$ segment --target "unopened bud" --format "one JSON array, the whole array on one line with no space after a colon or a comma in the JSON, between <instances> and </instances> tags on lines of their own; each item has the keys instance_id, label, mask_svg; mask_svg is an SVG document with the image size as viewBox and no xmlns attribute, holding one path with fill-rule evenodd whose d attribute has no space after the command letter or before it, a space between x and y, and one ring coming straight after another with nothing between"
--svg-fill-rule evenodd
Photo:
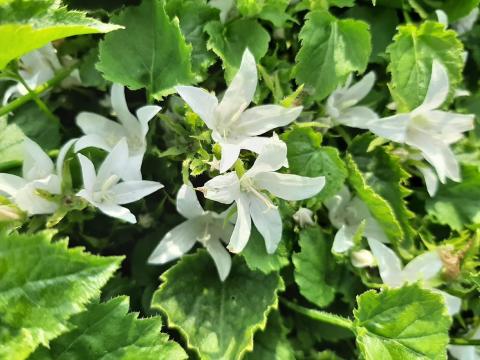
<instances>
[{"instance_id":1,"label":"unopened bud","mask_svg":"<svg viewBox=\"0 0 480 360\"><path fill-rule=\"evenodd\" d=\"M370 267L374 266L375 262L375 259L373 255L369 250L363 249L361 250L352 252L351 257L351 262L353 266L359 268Z\"/></svg>"},{"instance_id":2,"label":"unopened bud","mask_svg":"<svg viewBox=\"0 0 480 360\"><path fill-rule=\"evenodd\" d=\"M307 227L305 226L310 226L314 225L314 222L312 218L313 217L313 213L310 209L301 207L297 211L293 216L294 221L302 228Z\"/></svg>"},{"instance_id":3,"label":"unopened bud","mask_svg":"<svg viewBox=\"0 0 480 360\"><path fill-rule=\"evenodd\" d=\"M20 220L23 216L20 210L12 206L8 205L0 205L0 222L11 221Z\"/></svg>"}]
</instances>

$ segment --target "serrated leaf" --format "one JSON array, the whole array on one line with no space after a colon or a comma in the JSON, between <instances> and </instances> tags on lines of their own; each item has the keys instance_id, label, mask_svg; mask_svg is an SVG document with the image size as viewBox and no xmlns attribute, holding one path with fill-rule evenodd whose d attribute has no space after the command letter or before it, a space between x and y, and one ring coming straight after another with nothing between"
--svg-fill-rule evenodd
<instances>
[{"instance_id":1,"label":"serrated leaf","mask_svg":"<svg viewBox=\"0 0 480 360\"><path fill-rule=\"evenodd\" d=\"M258 18L270 21L276 27L281 27L285 25L285 22L291 19L286 10L287 7L290 1L288 0L236 0L237 8L242 15L246 17L258 17Z\"/></svg>"},{"instance_id":2,"label":"serrated leaf","mask_svg":"<svg viewBox=\"0 0 480 360\"><path fill-rule=\"evenodd\" d=\"M23 148L22 144L25 137L24 133L21 130L17 125L13 124L7 125L7 122L5 118L0 118L0 169L2 169L9 166L9 164L18 162L23 159Z\"/></svg>"},{"instance_id":3,"label":"serrated leaf","mask_svg":"<svg viewBox=\"0 0 480 360\"><path fill-rule=\"evenodd\" d=\"M77 11L69 11L64 7L60 7L60 2L52 0L41 0L35 1L15 0L0 2L0 47L2 50L0 53L0 70L4 68L9 62L33 50L41 47L52 41L75 35L99 33L105 33L121 28L116 25L103 23L95 19L86 17L85 13Z\"/></svg>"},{"instance_id":4,"label":"serrated leaf","mask_svg":"<svg viewBox=\"0 0 480 360\"><path fill-rule=\"evenodd\" d=\"M24 359L40 344L47 346L49 341L68 330L67 325L68 318L84 309L85 304L91 299L99 295L99 290L118 268L121 258L96 256L84 252L82 248L67 249L67 241L52 242L52 232L44 232L27 235L13 233L9 234L3 231L0 236L0 358L11 359Z\"/></svg>"},{"instance_id":5,"label":"serrated leaf","mask_svg":"<svg viewBox=\"0 0 480 360\"><path fill-rule=\"evenodd\" d=\"M168 341L168 335L161 333L162 322L160 317L153 317L145 319L138 319L138 313L128 313L129 307L129 297L122 296L111 300L105 303L92 304L83 312L71 318L69 322L74 329L51 342L48 348L41 347L28 359L35 360L45 360L50 359L63 360L80 359L84 360L131 359L154 360L186 359L187 355L179 345L172 341Z\"/></svg>"},{"instance_id":6,"label":"serrated leaf","mask_svg":"<svg viewBox=\"0 0 480 360\"><path fill-rule=\"evenodd\" d=\"M200 251L193 255L183 257L180 261L161 276L163 283L153 296L152 307L159 309L166 314L170 326L178 329L185 337L189 347L197 351L202 359L239 359L246 352L252 350L254 332L265 327L268 313L278 305L277 292L283 289L283 283L277 272L266 275L260 272L252 271L247 267L239 255L234 258L231 273L224 283L215 276L211 276L216 272L213 262L205 251Z\"/></svg>"},{"instance_id":7,"label":"serrated leaf","mask_svg":"<svg viewBox=\"0 0 480 360\"><path fill-rule=\"evenodd\" d=\"M336 289L340 275L330 250L332 245L331 241L327 241L320 228L316 226L305 229L300 232L300 238L299 243L301 250L293 255L292 260L295 267L294 276L302 295L311 302L320 307L325 307L332 303L335 297Z\"/></svg>"},{"instance_id":8,"label":"serrated leaf","mask_svg":"<svg viewBox=\"0 0 480 360\"><path fill-rule=\"evenodd\" d=\"M458 39L455 31L445 29L444 25L431 21L426 21L418 27L412 24L403 25L399 27L393 43L387 48L387 52L390 56L390 62L388 69L391 74L392 79L389 86L392 96L396 103L398 111L410 111L422 103L426 94L430 80L433 58L438 60L448 69L451 99L456 88L462 80L463 61L463 45Z\"/></svg>"},{"instance_id":9,"label":"serrated leaf","mask_svg":"<svg viewBox=\"0 0 480 360\"><path fill-rule=\"evenodd\" d=\"M299 36L302 46L296 57L295 78L298 84L305 84L305 90L309 91L315 99L320 100L326 97L347 79L348 75L354 71L361 72L365 71L371 52L371 37L368 24L362 21L350 19L339 20L327 11L323 10L317 10L309 13L306 17L306 21Z\"/></svg>"},{"instance_id":10,"label":"serrated leaf","mask_svg":"<svg viewBox=\"0 0 480 360\"><path fill-rule=\"evenodd\" d=\"M435 197L427 200L426 205L427 212L439 223L449 225L452 229L460 231L466 226L480 224L480 172L478 167L474 166L464 166L462 169L462 182L457 182L450 181L445 185L441 185Z\"/></svg>"},{"instance_id":11,"label":"serrated leaf","mask_svg":"<svg viewBox=\"0 0 480 360\"><path fill-rule=\"evenodd\" d=\"M289 168L292 173L308 177L325 176L326 180L325 186L320 193L313 198L309 200L309 204L314 202L318 205L323 201L334 195L340 191L348 175L348 172L344 162L340 157L338 150L332 147L325 146L321 146L322 136L310 128L297 128L285 134L283 138L287 144L287 156L289 164Z\"/></svg>"},{"instance_id":12,"label":"serrated leaf","mask_svg":"<svg viewBox=\"0 0 480 360\"><path fill-rule=\"evenodd\" d=\"M208 46L222 59L223 67L225 70L225 78L230 81L239 68L243 53L246 48L250 50L258 62L267 52L270 39L269 33L255 19L238 19L223 25L219 21L208 23L204 30L209 34Z\"/></svg>"},{"instance_id":13,"label":"serrated leaf","mask_svg":"<svg viewBox=\"0 0 480 360\"><path fill-rule=\"evenodd\" d=\"M451 322L442 296L429 290L423 289L416 285L410 285L397 289L386 289L378 293L372 290L366 292L358 297L358 307L354 312L355 320L354 324L357 337L357 344L365 360L390 359L394 360L423 359L441 360L447 358L446 347L449 341L448 332Z\"/></svg>"},{"instance_id":14,"label":"serrated leaf","mask_svg":"<svg viewBox=\"0 0 480 360\"><path fill-rule=\"evenodd\" d=\"M191 46L187 44L182 34L177 20L170 20L165 11L163 0L143 0L139 6L127 7L117 15L112 17L112 21L124 25L125 29L106 35L104 40L100 44L99 60L97 67L107 80L125 85L133 90L145 88L152 97L159 99L173 92L173 86L180 84L186 85L192 83L193 77L191 70Z\"/></svg>"}]
</instances>

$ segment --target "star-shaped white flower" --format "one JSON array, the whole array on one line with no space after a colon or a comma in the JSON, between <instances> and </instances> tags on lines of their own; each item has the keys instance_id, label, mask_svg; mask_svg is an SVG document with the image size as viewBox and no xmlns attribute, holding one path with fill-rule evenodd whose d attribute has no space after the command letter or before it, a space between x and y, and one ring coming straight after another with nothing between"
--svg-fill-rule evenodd
<instances>
[{"instance_id":1,"label":"star-shaped white flower","mask_svg":"<svg viewBox=\"0 0 480 360\"><path fill-rule=\"evenodd\" d=\"M233 230L233 226L225 220L226 213L219 214L212 211L205 211L200 204L197 198L195 191L191 185L182 185L177 195L177 211L184 216L187 220L167 232L148 259L149 264L163 264L178 258L189 251L194 245L197 242L201 243L207 250L213 259L217 268L218 273L222 282L226 279L230 271L231 265L231 257L222 244L220 240L227 242L230 238Z\"/></svg>"},{"instance_id":2,"label":"star-shaped white flower","mask_svg":"<svg viewBox=\"0 0 480 360\"><path fill-rule=\"evenodd\" d=\"M149 128L147 123L162 109L158 106L154 105L149 105L141 107L136 111L136 116L130 113L125 97L124 87L118 84L113 84L111 90L111 99L112 107L120 123L109 119L97 114L88 112L83 112L78 115L76 121L78 126L81 128L85 135L79 138L75 145L76 152L88 147L96 147L104 150L110 152L117 143L123 138L127 138L128 148L128 157L124 160L122 177L126 180L142 180L141 167L146 148L146 136Z\"/></svg>"},{"instance_id":3,"label":"star-shaped white flower","mask_svg":"<svg viewBox=\"0 0 480 360\"><path fill-rule=\"evenodd\" d=\"M308 198L318 193L324 187L325 181L324 176L312 178L289 174L283 174L275 172L285 164L287 148L284 142L270 140L261 151L253 166L239 178L235 171L216 177L210 180L200 189L204 194L206 198L226 204L236 203L237 214L235 227L228 245L229 250L236 253L242 251L249 239L251 231L251 220L265 240L267 252L272 253L276 250L282 234L282 222L278 209L264 192L265 190L277 197L287 200L300 200Z\"/></svg>"},{"instance_id":4,"label":"star-shaped white flower","mask_svg":"<svg viewBox=\"0 0 480 360\"><path fill-rule=\"evenodd\" d=\"M61 194L62 171L63 161L67 152L72 144L72 141L67 142L61 149L57 158L57 166L55 167L54 163L38 144L26 137L23 144L24 151L24 155L22 171L22 177L5 173L0 174L0 192L8 196L18 207L29 215L46 214L53 214L58 207L57 203L50 201L38 195L37 190L42 190L52 194Z\"/></svg>"},{"instance_id":5,"label":"star-shaped white flower","mask_svg":"<svg viewBox=\"0 0 480 360\"><path fill-rule=\"evenodd\" d=\"M368 128L377 135L395 142L406 144L420 150L424 159L432 165L438 176L440 182L445 183L447 178L457 182L461 180L459 165L455 156L449 146L462 138L462 133L473 129L473 122L474 116L454 113L437 110L448 96L449 85L447 69L440 63L434 59L432 67L432 73L427 93L422 104L409 113L403 113L370 122Z\"/></svg>"},{"instance_id":6,"label":"star-shaped white flower","mask_svg":"<svg viewBox=\"0 0 480 360\"><path fill-rule=\"evenodd\" d=\"M461 299L443 291L433 288L433 281L440 273L443 267L442 261L437 251L433 250L422 254L418 256L411 261L403 268L402 262L395 252L385 245L373 239L368 239L368 243L373 254L377 262L381 279L387 285L391 287L400 287L407 283L412 283L423 280L423 284L432 290L442 295L445 299L448 310L451 315L458 313L461 306Z\"/></svg>"},{"instance_id":7,"label":"star-shaped white flower","mask_svg":"<svg viewBox=\"0 0 480 360\"><path fill-rule=\"evenodd\" d=\"M132 180L120 182L123 169L128 158L128 146L124 137L118 143L107 156L96 173L93 163L86 157L81 154L77 154L81 165L84 188L77 193L77 196L82 197L106 215L120 219L130 223L136 223L136 217L126 208L121 206L138 200L162 188L164 186L156 181Z\"/></svg>"},{"instance_id":8,"label":"star-shaped white flower","mask_svg":"<svg viewBox=\"0 0 480 360\"><path fill-rule=\"evenodd\" d=\"M343 87L340 87L331 94L327 100L326 105L326 111L330 119L335 125L339 124L358 128L367 129L369 121L377 119L378 115L372 110L365 106L359 106L357 105L362 99L366 97L373 87L375 80L375 73L370 72L355 84L351 86L352 76L350 75L346 83Z\"/></svg>"},{"instance_id":9,"label":"star-shaped white flower","mask_svg":"<svg viewBox=\"0 0 480 360\"><path fill-rule=\"evenodd\" d=\"M458 360L480 360L480 346L470 346L448 345L448 351ZM468 339L475 340L480 340L480 325L473 331L473 335Z\"/></svg>"},{"instance_id":10,"label":"star-shaped white flower","mask_svg":"<svg viewBox=\"0 0 480 360\"><path fill-rule=\"evenodd\" d=\"M201 118L212 132L212 137L214 141L220 144L222 149L220 167L220 173L227 171L236 161L242 149L248 150L259 153L265 143L269 141L269 138L258 136L276 128L287 125L294 121L302 111L302 107L287 108L277 105L263 105L247 109L253 98L257 84L257 71L255 59L247 48L243 55L240 67L233 80L224 95L220 103L216 97L203 89L190 86L177 86L176 90L183 99Z\"/></svg>"},{"instance_id":11,"label":"star-shaped white flower","mask_svg":"<svg viewBox=\"0 0 480 360\"><path fill-rule=\"evenodd\" d=\"M389 242L388 238L376 220L372 216L364 202L355 195L353 198L348 188L345 185L340 192L325 201L325 205L329 211L329 219L333 226L339 229L335 235L332 251L336 253L343 253L354 247L354 237L363 221L365 224L363 234L364 237L374 239L385 243Z\"/></svg>"}]
</instances>

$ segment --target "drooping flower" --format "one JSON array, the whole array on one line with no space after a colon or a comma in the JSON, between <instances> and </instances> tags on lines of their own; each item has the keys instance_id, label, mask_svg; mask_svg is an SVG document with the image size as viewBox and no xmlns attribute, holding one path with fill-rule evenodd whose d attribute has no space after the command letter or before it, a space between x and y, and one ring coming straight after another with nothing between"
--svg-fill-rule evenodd
<instances>
[{"instance_id":1,"label":"drooping flower","mask_svg":"<svg viewBox=\"0 0 480 360\"><path fill-rule=\"evenodd\" d=\"M176 90L183 99L204 122L208 128L212 130L212 139L221 145L220 172L225 172L235 163L242 149L248 150L258 153L270 138L258 136L276 128L288 125L297 118L302 111L302 107L286 108L279 105L262 105L247 109L253 98L257 84L257 71L255 59L247 48L243 55L241 64L239 69L220 102L216 97L203 89L190 86L177 86Z\"/></svg>"},{"instance_id":2,"label":"drooping flower","mask_svg":"<svg viewBox=\"0 0 480 360\"><path fill-rule=\"evenodd\" d=\"M362 99L366 97L373 87L375 80L375 73L370 72L355 84L351 86L352 76L350 75L346 83L343 87L340 87L331 94L327 100L326 105L326 111L330 119L334 125L344 125L358 128L367 129L369 121L377 119L378 115L372 110L366 106L361 106L357 105Z\"/></svg>"},{"instance_id":3,"label":"drooping flower","mask_svg":"<svg viewBox=\"0 0 480 360\"><path fill-rule=\"evenodd\" d=\"M178 258L189 251L197 242L201 243L206 249L214 261L221 280L224 281L227 277L230 271L231 265L231 258L221 241L227 242L230 238L233 230L233 226L225 220L226 213L219 214L212 211L205 211L200 204L196 195L195 191L191 185L182 185L177 195L177 211L187 219L187 220L167 232L150 256L148 260L149 264L163 264Z\"/></svg>"},{"instance_id":4,"label":"drooping flower","mask_svg":"<svg viewBox=\"0 0 480 360\"><path fill-rule=\"evenodd\" d=\"M0 174L0 192L6 194L10 200L29 215L48 214L53 214L58 207L58 204L48 200L38 194L37 190L42 190L54 195L61 193L61 171L65 155L72 143L70 142L63 146L57 159L57 169L50 158L37 143L25 137L23 145L24 155L22 170L22 177L5 173Z\"/></svg>"},{"instance_id":5,"label":"drooping flower","mask_svg":"<svg viewBox=\"0 0 480 360\"><path fill-rule=\"evenodd\" d=\"M441 183L445 183L447 178L457 182L461 179L459 166L454 154L449 146L462 138L464 132L473 129L473 115L465 115L437 110L447 98L449 88L448 73L442 64L434 59L432 67L432 73L427 93L422 104L409 113L403 113L369 122L369 129L377 135L392 141L406 144L420 150L423 158L433 166Z\"/></svg>"},{"instance_id":6,"label":"drooping flower","mask_svg":"<svg viewBox=\"0 0 480 360\"><path fill-rule=\"evenodd\" d=\"M287 149L285 143L278 141L269 141L261 151L252 167L239 177L236 172L230 172L216 177L210 180L200 189L204 194L206 198L226 204L236 203L237 213L235 227L228 245L229 250L236 253L242 251L249 239L251 231L251 220L265 240L267 252L272 254L276 249L281 239L282 229L282 223L279 211L264 191L268 191L271 195L287 200L300 200L308 198L318 193L324 187L325 181L324 176L312 178L289 174L276 173L285 163Z\"/></svg>"},{"instance_id":7,"label":"drooping flower","mask_svg":"<svg viewBox=\"0 0 480 360\"><path fill-rule=\"evenodd\" d=\"M313 211L307 208L301 207L292 216L294 221L302 228L314 225L313 216Z\"/></svg>"},{"instance_id":8,"label":"drooping flower","mask_svg":"<svg viewBox=\"0 0 480 360\"><path fill-rule=\"evenodd\" d=\"M470 346L448 345L448 351L458 360L480 360L480 346ZM469 339L474 340L480 340L480 325L473 331L473 333Z\"/></svg>"},{"instance_id":9,"label":"drooping flower","mask_svg":"<svg viewBox=\"0 0 480 360\"><path fill-rule=\"evenodd\" d=\"M136 112L136 117L129 111L125 97L124 87L118 84L113 84L111 90L111 101L112 107L116 115L120 122L114 121L97 114L88 112L83 112L78 115L76 121L78 126L81 128L85 135L79 138L75 145L75 151L77 152L88 147L96 147L104 150L110 152L122 138L126 138L128 146L128 157L124 159L123 170L121 176L126 180L142 180L141 167L146 148L146 136L149 128L147 123L162 109L158 106L154 105L147 105L139 108Z\"/></svg>"},{"instance_id":10,"label":"drooping flower","mask_svg":"<svg viewBox=\"0 0 480 360\"><path fill-rule=\"evenodd\" d=\"M373 239L368 239L369 246L377 262L381 279L387 285L391 287L400 287L406 283L413 283L421 280L425 286L442 295L445 299L448 310L451 315L458 313L461 305L461 299L443 291L433 288L433 279L437 278L443 267L443 263L439 254L436 250L426 252L418 256L411 261L404 267L400 258L387 246Z\"/></svg>"},{"instance_id":11,"label":"drooping flower","mask_svg":"<svg viewBox=\"0 0 480 360\"><path fill-rule=\"evenodd\" d=\"M333 226L338 229L333 242L332 251L336 253L343 253L354 247L354 237L362 223L364 222L363 236L368 239L371 238L386 243L389 241L384 232L376 220L372 216L364 202L356 196L352 196L348 188L345 185L340 192L323 202L329 211L329 219Z\"/></svg>"},{"instance_id":12,"label":"drooping flower","mask_svg":"<svg viewBox=\"0 0 480 360\"><path fill-rule=\"evenodd\" d=\"M107 156L99 168L98 172L96 172L93 163L86 157L81 154L78 155L82 171L83 182L84 188L77 193L77 196L81 197L97 208L106 215L113 217L132 223L136 223L136 219L130 210L120 205L134 202L162 188L162 184L152 181L136 180L120 181L122 172L129 155L128 150L128 146L125 138L123 137Z\"/></svg>"}]
</instances>

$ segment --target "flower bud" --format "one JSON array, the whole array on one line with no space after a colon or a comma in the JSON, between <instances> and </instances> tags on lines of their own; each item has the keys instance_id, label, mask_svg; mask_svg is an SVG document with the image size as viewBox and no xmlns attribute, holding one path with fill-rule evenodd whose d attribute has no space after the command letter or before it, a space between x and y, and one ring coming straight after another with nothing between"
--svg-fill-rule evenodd
<instances>
[{"instance_id":1,"label":"flower bud","mask_svg":"<svg viewBox=\"0 0 480 360\"><path fill-rule=\"evenodd\" d=\"M353 266L359 268L370 267L374 266L375 262L375 259L373 255L369 250L363 249L361 250L352 252L351 257L351 262Z\"/></svg>"},{"instance_id":2,"label":"flower bud","mask_svg":"<svg viewBox=\"0 0 480 360\"><path fill-rule=\"evenodd\" d=\"M309 226L314 225L314 222L312 218L313 214L313 213L310 209L301 207L297 211L293 216L294 221L302 228Z\"/></svg>"},{"instance_id":3,"label":"flower bud","mask_svg":"<svg viewBox=\"0 0 480 360\"><path fill-rule=\"evenodd\" d=\"M23 216L20 210L13 206L7 205L0 205L0 222L13 221L22 219Z\"/></svg>"}]
</instances>

